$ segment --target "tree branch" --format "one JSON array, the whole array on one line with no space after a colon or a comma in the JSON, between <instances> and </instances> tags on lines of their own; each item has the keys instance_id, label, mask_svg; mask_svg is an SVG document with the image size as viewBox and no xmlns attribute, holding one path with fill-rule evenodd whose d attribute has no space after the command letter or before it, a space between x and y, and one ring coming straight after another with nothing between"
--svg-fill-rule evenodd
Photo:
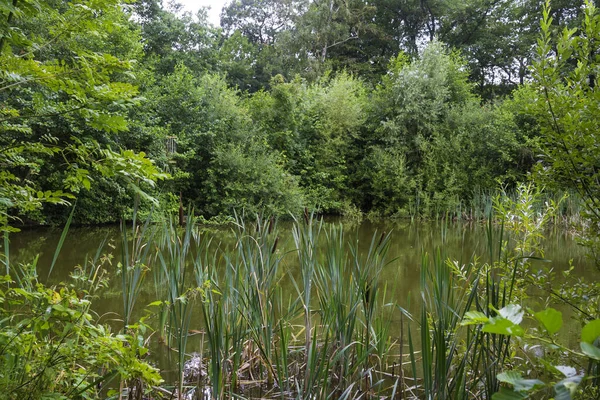
<instances>
[{"instance_id":1,"label":"tree branch","mask_svg":"<svg viewBox=\"0 0 600 400\"><path fill-rule=\"evenodd\" d=\"M6 43L6 35L3 35L0 39L0 53L3 51L5 43ZM11 10L11 12L9 12L7 19L7 27L9 26L12 20L14 14ZM13 3L12 1L13 8L17 8L16 7L18 3L18 0L13 0Z\"/></svg>"}]
</instances>

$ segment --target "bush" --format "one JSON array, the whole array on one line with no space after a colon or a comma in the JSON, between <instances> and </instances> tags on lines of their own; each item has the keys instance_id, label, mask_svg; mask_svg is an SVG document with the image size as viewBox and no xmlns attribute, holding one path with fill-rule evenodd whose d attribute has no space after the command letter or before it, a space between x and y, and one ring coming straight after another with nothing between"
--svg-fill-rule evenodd
<instances>
[{"instance_id":1,"label":"bush","mask_svg":"<svg viewBox=\"0 0 600 400\"><path fill-rule=\"evenodd\" d=\"M98 399L102 385L113 379L123 381L136 381L137 388L158 384L162 381L157 370L141 359L148 352L137 339L136 329L144 330L143 326L131 326L128 334L113 334L109 327L94 322L90 310L95 291L105 284L104 273L100 264L89 276L81 270L76 275L81 285L61 285L49 287L37 282L35 268L36 259L32 264L13 267L6 261L7 275L0 277L0 385L11 399L30 398L56 398L60 399L81 398Z\"/></svg>"}]
</instances>

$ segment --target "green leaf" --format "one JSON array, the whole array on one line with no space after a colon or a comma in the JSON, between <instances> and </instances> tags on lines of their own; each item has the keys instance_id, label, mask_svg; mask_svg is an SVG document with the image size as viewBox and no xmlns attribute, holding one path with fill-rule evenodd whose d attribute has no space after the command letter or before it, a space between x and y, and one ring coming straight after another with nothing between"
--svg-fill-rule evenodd
<instances>
[{"instance_id":1,"label":"green leaf","mask_svg":"<svg viewBox=\"0 0 600 400\"><path fill-rule=\"evenodd\" d=\"M484 324L489 322L489 318L483 313L478 311L470 311L465 313L463 321L462 320L461 325L467 325Z\"/></svg>"},{"instance_id":2,"label":"green leaf","mask_svg":"<svg viewBox=\"0 0 600 400\"><path fill-rule=\"evenodd\" d=\"M526 399L528 395L521 393L517 392L509 388L503 387L501 387L499 392L496 393L492 395L492 400L517 400Z\"/></svg>"},{"instance_id":3,"label":"green leaf","mask_svg":"<svg viewBox=\"0 0 600 400\"><path fill-rule=\"evenodd\" d=\"M589 357L596 360L600 360L600 348L597 347L591 344L586 342L585 342L580 343L580 344L582 352Z\"/></svg>"},{"instance_id":4,"label":"green leaf","mask_svg":"<svg viewBox=\"0 0 600 400\"><path fill-rule=\"evenodd\" d=\"M554 385L555 393L556 393L555 400L571 400L576 390L582 379L582 375L570 377L563 380Z\"/></svg>"},{"instance_id":5,"label":"green leaf","mask_svg":"<svg viewBox=\"0 0 600 400\"><path fill-rule=\"evenodd\" d=\"M521 306L513 304L509 304L498 311L500 316L510 321L515 324L520 324L523 318L524 313L521 308Z\"/></svg>"},{"instance_id":6,"label":"green leaf","mask_svg":"<svg viewBox=\"0 0 600 400\"><path fill-rule=\"evenodd\" d=\"M557 333L561 329L563 322L562 313L552 308L548 308L544 310L534 314L535 318L543 325L547 332L551 335Z\"/></svg>"},{"instance_id":7,"label":"green leaf","mask_svg":"<svg viewBox=\"0 0 600 400\"><path fill-rule=\"evenodd\" d=\"M494 318L490 319L489 323L485 324L482 330L483 332L506 335L511 336L523 336L524 332L523 328L509 320L499 317Z\"/></svg>"},{"instance_id":8,"label":"green leaf","mask_svg":"<svg viewBox=\"0 0 600 400\"><path fill-rule=\"evenodd\" d=\"M538 387L544 387L545 383L537 379L524 379L521 374L515 371L507 371L497 375L498 380L502 382L511 384L517 392L526 392Z\"/></svg>"},{"instance_id":9,"label":"green leaf","mask_svg":"<svg viewBox=\"0 0 600 400\"><path fill-rule=\"evenodd\" d=\"M0 10L2 10L2 12L13 13L17 11L17 10L12 4L12 2L6 1L0 1ZM18 75L16 74L10 74L13 75Z\"/></svg>"},{"instance_id":10,"label":"green leaf","mask_svg":"<svg viewBox=\"0 0 600 400\"><path fill-rule=\"evenodd\" d=\"M582 336L581 340L586 343L593 344L596 339L600 336L600 319L596 319L588 323L583 327L582 332Z\"/></svg>"},{"instance_id":11,"label":"green leaf","mask_svg":"<svg viewBox=\"0 0 600 400\"><path fill-rule=\"evenodd\" d=\"M564 374L567 379L576 375L576 369L572 367L568 366L560 365L554 367L563 374Z\"/></svg>"},{"instance_id":12,"label":"green leaf","mask_svg":"<svg viewBox=\"0 0 600 400\"><path fill-rule=\"evenodd\" d=\"M56 304L52 306L53 309L59 312L67 312L70 310L60 304Z\"/></svg>"}]
</instances>

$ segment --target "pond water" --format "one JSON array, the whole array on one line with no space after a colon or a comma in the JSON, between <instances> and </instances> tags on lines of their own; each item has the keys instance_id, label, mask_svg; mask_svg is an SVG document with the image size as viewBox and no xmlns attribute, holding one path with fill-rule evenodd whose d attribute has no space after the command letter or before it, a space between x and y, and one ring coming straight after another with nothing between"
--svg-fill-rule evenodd
<instances>
[{"instance_id":1,"label":"pond water","mask_svg":"<svg viewBox=\"0 0 600 400\"><path fill-rule=\"evenodd\" d=\"M400 306L411 310L410 297L419 294L420 268L423 252L432 253L443 247L445 257L465 263L474 255L479 256L482 262L486 262L487 242L485 226L476 223L468 224L445 222L436 223L384 222L364 221L360 223L329 219L325 224L338 224L343 222L345 238L350 241L359 241L358 249L367 250L373 235L391 231L391 243L388 255L389 263L383 271L381 279L387 285L390 299ZM99 301L95 301L94 308L100 321L120 327L119 319L123 312L123 302L120 279L115 276L122 249L119 228L115 227L74 227L69 231L51 276L47 277L61 233L61 229L31 229L10 235L10 255L13 263L28 262L39 254L38 273L42 281L56 282L67 281L74 266L83 264L85 259L91 257L97 252L99 244L106 240L109 244L102 250L113 254L113 271L109 286L101 292ZM585 249L578 245L567 231L557 228L548 231L544 242L546 262L536 261L533 268L551 267L558 271L567 269L571 261L578 276L593 276L595 268L586 256ZM285 222L278 225L280 239L277 252L282 256L282 268L293 273L298 269L297 260L293 251L292 224ZM145 306L157 299L151 278L149 276L137 302L139 316ZM153 358L168 376L170 361L167 352L154 343L151 348ZM230 229L222 228L213 230L214 241L224 246L233 246L234 237ZM574 345L577 341L576 333L580 328L575 324L565 324L574 330L563 333L568 341L572 335ZM541 294L532 300L531 306L544 305L547 295ZM392 315L392 333L398 330L400 311ZM199 309L193 316L192 329L201 329ZM198 350L200 339L191 338L188 345L190 352ZM297 293L290 280L282 280L286 286L284 292Z\"/></svg>"}]
</instances>

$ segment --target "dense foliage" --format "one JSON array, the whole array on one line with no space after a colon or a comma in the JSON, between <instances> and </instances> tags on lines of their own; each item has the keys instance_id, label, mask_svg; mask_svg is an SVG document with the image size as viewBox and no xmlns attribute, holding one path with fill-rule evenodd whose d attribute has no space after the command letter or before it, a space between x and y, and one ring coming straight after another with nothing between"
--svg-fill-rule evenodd
<instances>
[{"instance_id":1,"label":"dense foliage","mask_svg":"<svg viewBox=\"0 0 600 400\"><path fill-rule=\"evenodd\" d=\"M141 384L158 384L162 382L159 371L140 358L147 353L137 334L140 327L132 324L128 333L114 334L108 325L98 323L91 310L91 305L97 291L107 284L105 267L108 259L104 257L88 264L74 274L74 284L48 287L37 281L36 260L32 264L11 266L8 257L2 260L8 274L2 276L0 283L0 315L2 319L0 334L0 357L2 364L0 375L0 385L5 391L3 398L11 399L28 398L50 398L63 399L76 398L95 399L100 395L103 385L115 379L138 387L138 393L143 389Z\"/></svg>"},{"instance_id":2,"label":"dense foliage","mask_svg":"<svg viewBox=\"0 0 600 400\"><path fill-rule=\"evenodd\" d=\"M337 214L395 216L471 215L481 204L481 197L502 188L510 189L527 176L551 137L529 105L529 78L557 88L540 65L531 76L528 66L534 57L541 12L539 1L469 1L456 5L443 1L325 1L289 0L233 1L222 10L220 28L209 25L205 9L192 16L175 4L165 8L158 0L140 0L128 5L111 0L70 2L2 0L1 33L0 208L4 224L16 225L15 219L60 223L66 219L65 204L77 198L76 223L112 222L130 214L136 197L147 210L156 203L169 212L189 205L206 218L231 216L234 209L283 215L307 207ZM554 5L543 28L546 38L559 28L577 26L585 17L579 2L563 1ZM592 61L583 48L593 35L571 31L569 41L582 37L581 52L559 54L569 66L577 59ZM520 84L522 88L514 98L506 96ZM166 177L165 171L173 178L155 185L156 181ZM580 68L574 72L578 77L589 76Z\"/></svg>"},{"instance_id":3,"label":"dense foliage","mask_svg":"<svg viewBox=\"0 0 600 400\"><path fill-rule=\"evenodd\" d=\"M10 217L25 216L41 219L50 211L39 211L46 204L64 204L80 191L93 189L92 194L100 187L117 197L128 186L139 193L142 184L152 184L164 176L142 152L136 153L118 144L119 133L127 130L127 108L137 103L138 90L129 76L134 61L141 53L138 30L128 22L127 16L117 1L104 1L87 4L52 2L12 2L2 1L2 34L0 38L1 89L0 154L0 174L1 224L6 225ZM122 198L116 205L120 208L129 199ZM104 218L111 213L106 206Z\"/></svg>"}]
</instances>

